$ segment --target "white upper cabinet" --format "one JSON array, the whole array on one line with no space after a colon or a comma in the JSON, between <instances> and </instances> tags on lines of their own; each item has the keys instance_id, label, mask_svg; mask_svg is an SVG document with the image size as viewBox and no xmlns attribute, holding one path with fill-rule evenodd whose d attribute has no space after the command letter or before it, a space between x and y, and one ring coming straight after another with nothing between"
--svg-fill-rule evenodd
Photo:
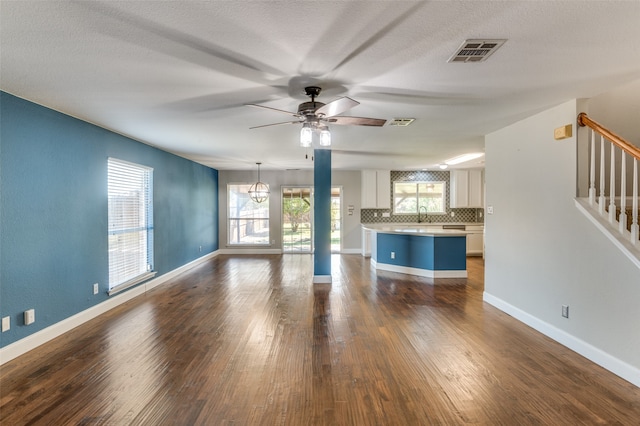
<instances>
[{"instance_id":1,"label":"white upper cabinet","mask_svg":"<svg viewBox=\"0 0 640 426\"><path fill-rule=\"evenodd\" d=\"M361 175L362 179L361 186L361 195L362 193L361 206L362 209L391 209L390 178L390 170L363 170Z\"/></svg>"},{"instance_id":2,"label":"white upper cabinet","mask_svg":"<svg viewBox=\"0 0 640 426\"><path fill-rule=\"evenodd\" d=\"M450 208L483 208L483 192L482 169L470 169L468 170L451 170L450 175Z\"/></svg>"}]
</instances>

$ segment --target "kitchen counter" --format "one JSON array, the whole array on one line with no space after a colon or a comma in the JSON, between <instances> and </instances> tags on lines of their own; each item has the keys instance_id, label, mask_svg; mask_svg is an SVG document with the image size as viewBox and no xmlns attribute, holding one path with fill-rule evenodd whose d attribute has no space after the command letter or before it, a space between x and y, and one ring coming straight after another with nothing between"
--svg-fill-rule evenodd
<instances>
[{"instance_id":1,"label":"kitchen counter","mask_svg":"<svg viewBox=\"0 0 640 426\"><path fill-rule=\"evenodd\" d=\"M459 229L443 229L443 225L449 226L453 224L362 224L363 230L363 244L370 244L371 266L377 269L435 278L466 278L467 235L482 231L482 224L461 225ZM466 227L474 227L468 231ZM366 234L368 241L364 242Z\"/></svg>"}]
</instances>

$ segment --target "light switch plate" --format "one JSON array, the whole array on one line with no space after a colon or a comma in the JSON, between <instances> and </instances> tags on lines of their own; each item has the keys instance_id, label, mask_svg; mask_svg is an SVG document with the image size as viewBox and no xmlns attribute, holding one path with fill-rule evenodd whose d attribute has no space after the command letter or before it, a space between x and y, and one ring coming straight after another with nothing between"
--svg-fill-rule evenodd
<instances>
[{"instance_id":1,"label":"light switch plate","mask_svg":"<svg viewBox=\"0 0 640 426\"><path fill-rule=\"evenodd\" d=\"M2 329L1 327L2 332L4 332L10 330L10 316L7 316L2 318Z\"/></svg>"}]
</instances>

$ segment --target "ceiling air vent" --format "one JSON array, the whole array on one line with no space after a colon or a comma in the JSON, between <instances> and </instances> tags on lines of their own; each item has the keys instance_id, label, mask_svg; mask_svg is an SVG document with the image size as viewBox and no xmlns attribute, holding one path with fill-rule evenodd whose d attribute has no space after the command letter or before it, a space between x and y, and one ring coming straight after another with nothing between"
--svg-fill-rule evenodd
<instances>
[{"instance_id":1,"label":"ceiling air vent","mask_svg":"<svg viewBox=\"0 0 640 426\"><path fill-rule=\"evenodd\" d=\"M506 42L506 39L470 39L464 41L460 47L459 47L454 55L449 58L448 62L479 62L484 61L501 46Z\"/></svg>"},{"instance_id":2,"label":"ceiling air vent","mask_svg":"<svg viewBox=\"0 0 640 426\"><path fill-rule=\"evenodd\" d=\"M391 126L398 126L405 127L411 124L416 119L412 118L394 118L394 119L390 121L388 125Z\"/></svg>"}]
</instances>

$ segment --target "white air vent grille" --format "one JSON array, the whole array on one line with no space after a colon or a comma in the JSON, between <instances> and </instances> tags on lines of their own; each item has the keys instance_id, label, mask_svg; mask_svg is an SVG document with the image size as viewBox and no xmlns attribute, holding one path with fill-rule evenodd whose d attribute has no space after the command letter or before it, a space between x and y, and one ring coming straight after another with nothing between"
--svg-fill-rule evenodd
<instances>
[{"instance_id":1,"label":"white air vent grille","mask_svg":"<svg viewBox=\"0 0 640 426\"><path fill-rule=\"evenodd\" d=\"M470 39L463 42L454 55L449 58L448 62L479 62L484 61L500 47L506 42L506 39Z\"/></svg>"},{"instance_id":2,"label":"white air vent grille","mask_svg":"<svg viewBox=\"0 0 640 426\"><path fill-rule=\"evenodd\" d=\"M395 118L389 122L389 126L400 126L405 127L411 124L416 119L412 118Z\"/></svg>"}]
</instances>

